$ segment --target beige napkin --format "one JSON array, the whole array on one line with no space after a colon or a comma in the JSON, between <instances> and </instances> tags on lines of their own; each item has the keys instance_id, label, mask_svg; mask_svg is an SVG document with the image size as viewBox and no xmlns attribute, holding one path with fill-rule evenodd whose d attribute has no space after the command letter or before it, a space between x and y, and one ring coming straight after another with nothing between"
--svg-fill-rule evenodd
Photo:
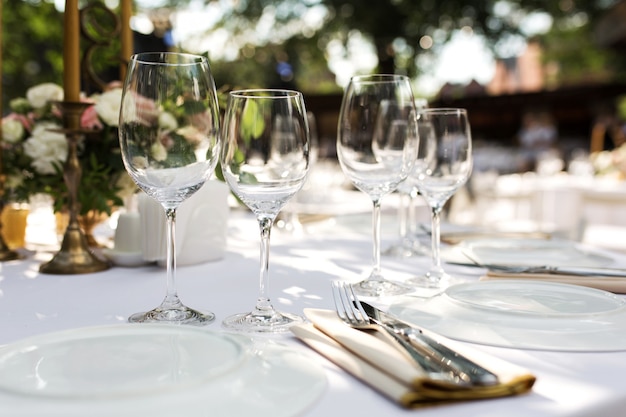
<instances>
[{"instance_id":1,"label":"beige napkin","mask_svg":"<svg viewBox=\"0 0 626 417\"><path fill-rule=\"evenodd\" d=\"M384 332L356 330L342 322L333 310L305 309L304 313L312 324L292 326L291 331L305 343L336 364L394 401L408 408L419 408L425 406L515 395L529 391L534 383L535 377L519 367L496 358L441 337L437 339L480 364L497 373L500 383L492 386L463 387L447 382L428 378L422 369L396 348L395 342Z\"/></svg>"},{"instance_id":2,"label":"beige napkin","mask_svg":"<svg viewBox=\"0 0 626 417\"><path fill-rule=\"evenodd\" d=\"M486 275L480 278L481 281L490 280L513 279L518 280L522 279L527 280L543 281L579 285L607 291L620 294L626 294L626 276L622 277L594 276L582 276L576 275L529 273L509 273L489 270Z\"/></svg>"}]
</instances>

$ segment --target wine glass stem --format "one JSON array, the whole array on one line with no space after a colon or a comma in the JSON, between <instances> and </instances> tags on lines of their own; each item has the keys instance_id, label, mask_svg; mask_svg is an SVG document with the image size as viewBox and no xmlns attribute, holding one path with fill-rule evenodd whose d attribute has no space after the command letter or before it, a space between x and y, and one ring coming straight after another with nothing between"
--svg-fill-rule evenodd
<instances>
[{"instance_id":1,"label":"wine glass stem","mask_svg":"<svg viewBox=\"0 0 626 417\"><path fill-rule=\"evenodd\" d=\"M381 206L380 199L373 200L372 228L373 226L373 265L372 276L379 276L381 271L380 266L380 238L381 216Z\"/></svg>"},{"instance_id":2,"label":"wine glass stem","mask_svg":"<svg viewBox=\"0 0 626 417\"><path fill-rule=\"evenodd\" d=\"M440 252L440 219L441 207L432 207L432 225L431 229L432 247L432 261L431 272L435 272L439 273L443 272L441 265Z\"/></svg>"},{"instance_id":3,"label":"wine glass stem","mask_svg":"<svg viewBox=\"0 0 626 417\"><path fill-rule=\"evenodd\" d=\"M416 219L416 206L415 204L416 196L414 193L410 193L409 196L408 208L407 221L407 234L413 237L413 236L417 235L418 231L418 225Z\"/></svg>"},{"instance_id":4,"label":"wine glass stem","mask_svg":"<svg viewBox=\"0 0 626 417\"><path fill-rule=\"evenodd\" d=\"M410 198L408 194L400 193L400 199L398 209L399 233L401 239L403 240L407 237L408 225L408 221Z\"/></svg>"},{"instance_id":5,"label":"wine glass stem","mask_svg":"<svg viewBox=\"0 0 626 417\"><path fill-rule=\"evenodd\" d=\"M271 310L272 308L268 294L269 280L269 259L270 241L271 227L273 222L273 218L261 217L258 219L260 230L261 243L260 248L260 269L259 292L256 308L259 311L264 311Z\"/></svg>"},{"instance_id":6,"label":"wine glass stem","mask_svg":"<svg viewBox=\"0 0 626 417\"><path fill-rule=\"evenodd\" d=\"M168 208L165 209L167 234L166 243L167 247L166 252L166 274L167 278L166 283L166 296L161 306L166 306L169 308L180 306L181 303L177 294L176 285L176 257L175 234L176 213L176 209Z\"/></svg>"}]
</instances>

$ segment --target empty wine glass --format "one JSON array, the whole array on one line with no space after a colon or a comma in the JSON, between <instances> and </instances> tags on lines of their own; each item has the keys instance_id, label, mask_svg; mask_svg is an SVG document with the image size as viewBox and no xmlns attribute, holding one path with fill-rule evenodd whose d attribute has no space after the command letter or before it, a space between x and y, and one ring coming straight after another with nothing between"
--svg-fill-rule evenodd
<instances>
[{"instance_id":1,"label":"empty wine glass","mask_svg":"<svg viewBox=\"0 0 626 417\"><path fill-rule=\"evenodd\" d=\"M219 114L216 90L207 59L197 55L161 52L136 54L131 57L124 86L120 113L119 136L123 162L128 173L140 188L163 206L167 221L167 269L166 296L158 307L147 312L136 313L129 318L129 322L161 322L193 324L206 324L214 319L213 313L194 310L183 305L178 296L176 288L175 229L176 211L180 204L202 187L213 171L217 162L219 153Z\"/></svg>"},{"instance_id":2,"label":"empty wine glass","mask_svg":"<svg viewBox=\"0 0 626 417\"><path fill-rule=\"evenodd\" d=\"M416 166L411 175L411 180L415 182L420 193L431 208L432 218L431 236L432 242L432 263L430 269L425 275L407 280L411 285L427 288L437 288L442 289L450 284L450 276L442 269L440 255L440 214L444 205L457 190L467 182L472 170L472 144L470 127L466 110L453 108L434 108L422 110L418 114L418 123L420 135L420 151L426 153L424 164Z\"/></svg>"},{"instance_id":3,"label":"empty wine glass","mask_svg":"<svg viewBox=\"0 0 626 417\"><path fill-rule=\"evenodd\" d=\"M275 225L281 230L295 236L299 236L305 233L305 227L301 221L300 210L300 206L306 201L302 199L304 193L311 188L310 179L311 176L309 171L308 180L303 185L302 190L293 197L284 207L279 215ZM310 172L316 164L319 152L319 143L317 135L316 119L312 112L307 112L307 118L309 129L309 170Z\"/></svg>"},{"instance_id":4,"label":"empty wine glass","mask_svg":"<svg viewBox=\"0 0 626 417\"><path fill-rule=\"evenodd\" d=\"M430 247L421 242L420 238L419 228L416 219L416 202L419 192L416 186L411 180L411 175L409 175L406 180L401 182L397 187L397 191L399 195L398 212L398 226L399 238L383 251L383 255L401 258L406 258L418 256L430 255ZM416 99L415 104L417 112L428 107L427 99ZM419 151L415 165L419 165L423 156ZM414 170L417 169L414 165Z\"/></svg>"},{"instance_id":5,"label":"empty wine glass","mask_svg":"<svg viewBox=\"0 0 626 417\"><path fill-rule=\"evenodd\" d=\"M277 311L272 305L268 294L269 274L269 255L270 235L272 224L281 209L300 189L305 181L309 167L309 130L303 96L300 92L287 90L266 90L235 90L229 94L224 123L223 147L220 159L225 180L238 198L255 213L259 224L261 237L259 295L253 311L227 317L223 322L223 326L232 330L259 332L279 332L287 330L290 326L303 320L300 316Z\"/></svg>"},{"instance_id":6,"label":"empty wine glass","mask_svg":"<svg viewBox=\"0 0 626 417\"><path fill-rule=\"evenodd\" d=\"M354 286L358 294L368 296L381 296L402 294L412 291L408 287L385 278L381 272L380 263L380 216L381 200L383 196L395 190L410 172L417 152L418 139L414 98L408 77L400 75L379 74L352 77L344 94L339 117L337 144L337 156L344 173L358 189L364 192L373 200L373 269L367 278Z\"/></svg>"}]
</instances>

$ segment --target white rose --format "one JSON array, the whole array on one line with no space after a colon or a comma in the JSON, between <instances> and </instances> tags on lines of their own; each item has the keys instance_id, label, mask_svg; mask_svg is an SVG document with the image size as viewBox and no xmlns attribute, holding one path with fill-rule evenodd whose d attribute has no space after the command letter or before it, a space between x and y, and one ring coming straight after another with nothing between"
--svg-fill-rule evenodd
<instances>
[{"instance_id":1,"label":"white rose","mask_svg":"<svg viewBox=\"0 0 626 417\"><path fill-rule=\"evenodd\" d=\"M39 174L55 174L54 164L60 165L64 163L67 158L68 147L65 135L55 132L50 131L50 129L58 129L61 127L53 123L45 122L36 125L32 132L32 136L27 139L24 144L24 153L32 159L31 164Z\"/></svg>"},{"instance_id":2,"label":"white rose","mask_svg":"<svg viewBox=\"0 0 626 417\"><path fill-rule=\"evenodd\" d=\"M96 99L95 108L98 115L107 125L114 126L118 126L122 95L122 89L116 88L103 93Z\"/></svg>"},{"instance_id":3,"label":"white rose","mask_svg":"<svg viewBox=\"0 0 626 417\"><path fill-rule=\"evenodd\" d=\"M36 109L43 108L49 101L62 101L64 96L63 88L56 84L52 83L43 83L27 90L26 97L32 107Z\"/></svg>"},{"instance_id":4,"label":"white rose","mask_svg":"<svg viewBox=\"0 0 626 417\"><path fill-rule=\"evenodd\" d=\"M159 126L164 129L167 130L174 130L178 128L178 124L175 117L171 113L167 112L164 112L159 115Z\"/></svg>"},{"instance_id":5,"label":"white rose","mask_svg":"<svg viewBox=\"0 0 626 417\"><path fill-rule=\"evenodd\" d=\"M122 172L117 180L115 185L119 190L117 195L123 199L130 197L137 192L137 186L130 176L126 172Z\"/></svg>"},{"instance_id":6,"label":"white rose","mask_svg":"<svg viewBox=\"0 0 626 417\"><path fill-rule=\"evenodd\" d=\"M148 168L149 164L147 158L142 156L136 156L132 158L132 162L131 164L134 168L139 169L144 169Z\"/></svg>"},{"instance_id":7,"label":"white rose","mask_svg":"<svg viewBox=\"0 0 626 417\"><path fill-rule=\"evenodd\" d=\"M165 147L159 142L155 142L151 147L151 154L154 159L158 161L164 161L167 157L167 151Z\"/></svg>"},{"instance_id":8,"label":"white rose","mask_svg":"<svg viewBox=\"0 0 626 417\"><path fill-rule=\"evenodd\" d=\"M10 143L15 143L19 142L22 138L24 134L24 128L21 122L15 119L5 118L2 122L2 137L5 142Z\"/></svg>"},{"instance_id":9,"label":"white rose","mask_svg":"<svg viewBox=\"0 0 626 417\"><path fill-rule=\"evenodd\" d=\"M24 181L24 178L20 175L7 175L5 182L5 186L10 189L14 189L22 185Z\"/></svg>"},{"instance_id":10,"label":"white rose","mask_svg":"<svg viewBox=\"0 0 626 417\"><path fill-rule=\"evenodd\" d=\"M206 136L194 126L188 125L177 130L177 133L182 136L191 144L198 144L205 140Z\"/></svg>"}]
</instances>

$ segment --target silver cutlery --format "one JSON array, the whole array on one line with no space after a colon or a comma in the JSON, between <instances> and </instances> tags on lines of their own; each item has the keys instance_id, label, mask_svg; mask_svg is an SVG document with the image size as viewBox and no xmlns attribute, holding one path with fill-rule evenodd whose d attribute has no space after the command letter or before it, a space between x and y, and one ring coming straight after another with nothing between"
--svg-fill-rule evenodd
<instances>
[{"instance_id":1,"label":"silver cutlery","mask_svg":"<svg viewBox=\"0 0 626 417\"><path fill-rule=\"evenodd\" d=\"M434 380L441 380L469 387L469 383L451 372L443 370L440 365L434 362L427 356L421 353L401 336L390 330L378 325L370 323L365 313L358 310L352 300L357 299L351 286L336 282L332 282L333 297L337 313L341 320L353 328L361 330L382 330L392 337L398 344L409 358L416 362L419 367L423 370L428 377Z\"/></svg>"},{"instance_id":2,"label":"silver cutlery","mask_svg":"<svg viewBox=\"0 0 626 417\"><path fill-rule=\"evenodd\" d=\"M509 265L487 264L482 266L493 271L512 273L546 274L561 275L586 276L609 277L619 277L626 278L626 270L624 269L597 267L569 267L544 265L538 266L521 266Z\"/></svg>"},{"instance_id":3,"label":"silver cutlery","mask_svg":"<svg viewBox=\"0 0 626 417\"><path fill-rule=\"evenodd\" d=\"M580 266L565 266L543 265L514 265L483 263L479 262L465 251L462 253L473 263L467 265L474 266L488 269L493 271L516 274L546 274L561 275L584 276L613 277L619 277L626 278L626 269L615 268Z\"/></svg>"},{"instance_id":4,"label":"silver cutlery","mask_svg":"<svg viewBox=\"0 0 626 417\"><path fill-rule=\"evenodd\" d=\"M444 367L457 374L462 378L474 385L491 385L499 383L496 375L452 349L427 335L423 331L417 327L406 323L365 302L358 302L363 310L372 322L387 328L409 340L414 346L418 345L422 347L425 353L438 362Z\"/></svg>"},{"instance_id":5,"label":"silver cutlery","mask_svg":"<svg viewBox=\"0 0 626 417\"><path fill-rule=\"evenodd\" d=\"M333 296L338 316L346 323L357 329L382 329L392 336L410 357L420 365L430 378L444 380L461 385L491 385L499 382L495 375L456 352L426 335L420 330L400 321L391 322L387 316L381 317L381 312L366 303L359 301L350 285L342 282L333 282Z\"/></svg>"}]
</instances>

